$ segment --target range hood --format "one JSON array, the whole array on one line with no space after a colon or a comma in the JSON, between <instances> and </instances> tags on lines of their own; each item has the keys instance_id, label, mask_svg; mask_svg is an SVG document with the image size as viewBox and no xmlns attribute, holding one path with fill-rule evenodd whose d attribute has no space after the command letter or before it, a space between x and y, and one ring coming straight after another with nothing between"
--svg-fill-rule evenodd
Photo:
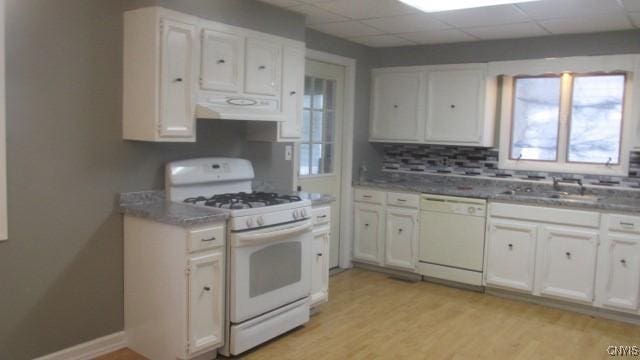
<instances>
[{"instance_id":1,"label":"range hood","mask_svg":"<svg viewBox=\"0 0 640 360\"><path fill-rule=\"evenodd\" d=\"M257 96L235 95L203 94L199 95L196 107L196 118L201 119L245 120L250 121L286 121L285 115L281 110L280 100L269 98L262 98Z\"/></svg>"}]
</instances>

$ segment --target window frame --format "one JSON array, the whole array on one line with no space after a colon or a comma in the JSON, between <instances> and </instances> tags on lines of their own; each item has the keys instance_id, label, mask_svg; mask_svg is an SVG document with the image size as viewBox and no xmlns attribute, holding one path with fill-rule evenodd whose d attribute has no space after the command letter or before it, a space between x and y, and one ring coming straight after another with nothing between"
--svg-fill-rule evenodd
<instances>
[{"instance_id":1,"label":"window frame","mask_svg":"<svg viewBox=\"0 0 640 360\"><path fill-rule=\"evenodd\" d=\"M305 179L327 177L335 175L335 161L331 161L331 172L320 172L320 170L324 168L325 158L323 157L320 165L319 166L319 174L312 174L311 168L312 151L313 145L321 145L321 154L324 154L324 146L330 145L332 148L335 155L336 131L335 124L336 108L326 111L327 98L326 94L327 84L328 81L334 81L334 90L333 94L334 98L334 107L336 104L336 92L337 84L334 79L327 79L314 76L305 75L305 82L307 77L311 78L313 82L311 86L312 91L314 91L315 81L318 79L322 80L323 87L322 100L323 104L321 109L314 108L313 100L315 93L311 96L310 107L303 107L303 112L308 111L310 116L309 133L309 142L305 141L302 137L298 145L299 149L301 149L302 145L309 145L309 174L301 174L301 154L298 160L298 176ZM321 141L313 141L313 127L314 113L321 110L322 114L322 128L325 129L325 120L327 112L331 112L334 116L334 124L332 137L332 141L326 141L325 132L323 131ZM302 120L304 123L304 115Z\"/></svg>"},{"instance_id":2,"label":"window frame","mask_svg":"<svg viewBox=\"0 0 640 360\"><path fill-rule=\"evenodd\" d=\"M501 75L502 81L501 102L499 156L499 167L504 169L526 171L554 172L618 176L628 176L630 144L630 134L634 130L630 127L632 122L631 118L635 112L630 105L635 95L632 90L636 87L633 75L630 71L615 70L613 71L592 71L574 72L568 71L545 73L538 75ZM619 163L608 165L597 163L573 162L568 161L571 124L571 112L573 96L573 83L576 76L604 76L606 75L625 75L625 83L621 123ZM561 84L559 122L556 161L512 159L512 136L514 117L515 79L522 78L534 78L561 75Z\"/></svg>"}]
</instances>

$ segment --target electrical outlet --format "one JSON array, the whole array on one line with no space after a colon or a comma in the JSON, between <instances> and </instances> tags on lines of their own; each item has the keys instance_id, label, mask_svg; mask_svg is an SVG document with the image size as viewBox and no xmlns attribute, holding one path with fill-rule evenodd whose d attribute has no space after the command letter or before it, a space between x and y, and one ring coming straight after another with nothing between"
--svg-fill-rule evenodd
<instances>
[{"instance_id":1,"label":"electrical outlet","mask_svg":"<svg viewBox=\"0 0 640 360\"><path fill-rule=\"evenodd\" d=\"M287 161L291 161L292 159L293 151L293 147L292 145L288 145L286 146L285 147L285 160Z\"/></svg>"}]
</instances>

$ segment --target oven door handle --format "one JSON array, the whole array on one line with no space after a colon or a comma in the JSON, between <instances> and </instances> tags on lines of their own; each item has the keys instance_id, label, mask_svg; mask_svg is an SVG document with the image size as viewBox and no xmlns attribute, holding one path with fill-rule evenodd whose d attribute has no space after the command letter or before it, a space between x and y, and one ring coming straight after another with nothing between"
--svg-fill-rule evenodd
<instances>
[{"instance_id":1,"label":"oven door handle","mask_svg":"<svg viewBox=\"0 0 640 360\"><path fill-rule=\"evenodd\" d=\"M311 231L313 225L310 220L306 220L297 224L271 228L267 231L236 233L232 235L232 246L237 247L253 246L255 245L277 241L283 238L306 232Z\"/></svg>"}]
</instances>

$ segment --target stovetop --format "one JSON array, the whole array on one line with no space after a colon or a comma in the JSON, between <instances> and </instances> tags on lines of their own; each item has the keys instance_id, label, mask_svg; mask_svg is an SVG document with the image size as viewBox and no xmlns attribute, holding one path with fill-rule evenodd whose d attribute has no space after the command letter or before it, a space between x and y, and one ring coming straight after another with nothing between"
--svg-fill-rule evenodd
<instances>
[{"instance_id":1,"label":"stovetop","mask_svg":"<svg viewBox=\"0 0 640 360\"><path fill-rule=\"evenodd\" d=\"M243 192L235 193L219 194L207 197L203 196L191 197L184 200L185 203L233 210L257 208L284 204L301 201L303 200L298 196L292 195L282 195L277 193L263 192L255 192L249 193Z\"/></svg>"}]
</instances>

